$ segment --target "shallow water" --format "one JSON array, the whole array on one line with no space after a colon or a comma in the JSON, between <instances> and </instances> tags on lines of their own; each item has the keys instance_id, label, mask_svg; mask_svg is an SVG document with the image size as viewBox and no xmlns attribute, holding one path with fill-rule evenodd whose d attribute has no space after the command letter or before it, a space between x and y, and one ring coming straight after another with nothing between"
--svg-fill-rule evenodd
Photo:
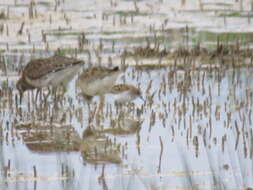
<instances>
[{"instance_id":1,"label":"shallow water","mask_svg":"<svg viewBox=\"0 0 253 190\"><path fill-rule=\"evenodd\" d=\"M79 189L213 189L245 189L253 186L252 160L253 152L252 113L251 109L252 105L253 88L251 84L252 76L252 66L237 68L225 64L213 65L201 60L199 64L206 67L198 68L182 64L177 66L165 66L155 66L160 62L167 65L168 59L131 57L126 59L126 64L131 65L117 82L131 84L140 88L146 101L137 98L132 104L123 106L124 116L141 123L139 132L126 135L103 134L119 147L120 164L104 163L95 164L83 159L80 151L67 152L65 151L49 152L30 151L22 137L22 132L15 128L16 124L39 121L47 125L51 123L72 126L80 137L89 125L100 130L112 127L112 123L120 117L111 95L106 95L105 104L102 115L89 123L88 118L99 102L99 97L93 98L89 108L86 101L79 95L80 91L75 85L76 77L68 86L68 90L57 105L50 96L45 105L41 97L37 103L34 102L35 92L26 93L22 105L16 104L17 94L15 85L22 69L31 58L46 57L52 55L56 52L69 56L75 56L86 61L86 65L108 64L110 56L114 65L119 65L122 61L122 51L127 50L132 51L134 47L145 46L148 39L152 46L158 42L161 48L172 50L181 46L194 46L199 42L203 47L214 48L218 40L225 44L234 44L239 42L242 47L252 47L251 1L218 1L214 0L202 1L202 5L192 0L186 0L185 6L180 3L184 1L135 1L117 1L117 5L106 0L88 1L78 0L74 3L70 0L59 1L58 6L54 1L42 0L36 1L34 17L29 16L29 2L1 0L0 9L7 13L9 6L9 18L0 20L0 26L4 26L3 33L0 33L0 169L0 189ZM25 22L22 34L17 34L23 21ZM147 63L152 65L152 69L140 66ZM83 33L85 38L83 44L79 44ZM33 175L36 166L37 176ZM245 60L239 60L243 65Z\"/></svg>"},{"instance_id":2,"label":"shallow water","mask_svg":"<svg viewBox=\"0 0 253 190\"><path fill-rule=\"evenodd\" d=\"M145 104L139 99L134 101L136 108L134 112L130 112L128 117L136 118L136 109L143 107L143 113L139 116L143 121L139 134L118 136L110 135L106 136L121 144L122 164L105 164L104 175L105 185L110 189L120 188L125 189L147 189L154 185L158 187L168 189L187 188L192 185L196 185L203 189L214 189L213 180L213 174L219 184L230 189L237 189L252 186L252 137L251 120L252 114L251 110L252 102L251 69L235 69L206 71L192 71L188 72L171 68L165 68L153 70L137 70L130 66L124 74L126 83L140 86L146 100ZM33 188L35 182L33 176L33 166L36 166L38 178L36 178L36 189L46 188L50 183L50 188L58 189L67 188L79 189L83 187L94 189L102 189L102 183L98 179L102 171L102 164L97 165L86 163L81 157L80 152L56 153L40 153L30 151L17 136L21 136L18 131L14 129L14 120L26 122L36 120L39 114L33 119L29 119L30 114L25 111L28 107L27 99L22 103L23 119L16 114L15 106L11 109L7 107L1 111L3 139L1 149L2 153L1 166L7 166L10 159L10 170L7 178L2 178L1 186L9 189L22 188ZM75 82L72 81L66 96L74 103L65 102L61 110L66 113L66 119L64 123L71 124L81 136L83 130L88 126L88 113L86 103L80 100L75 91ZM110 95L106 95L106 105L103 111L106 116L106 106L112 106L113 114L100 120L100 125L106 128L110 127L110 119L116 117L114 101ZM67 178L62 177L62 164L67 167L70 174ZM75 111L82 110L83 116L81 120L77 119ZM153 104L148 103L148 99L154 92ZM236 145L237 129L240 133L238 145ZM93 110L94 104L99 100L95 98L91 107ZM150 88L146 94L150 81L153 81ZM34 105L31 105L31 110L35 109ZM1 103L2 107L4 103L2 99ZM224 139L224 151L222 145ZM163 147L161 154L161 142ZM92 125L96 125L95 120ZM118 83L122 82L120 78Z\"/></svg>"}]
</instances>

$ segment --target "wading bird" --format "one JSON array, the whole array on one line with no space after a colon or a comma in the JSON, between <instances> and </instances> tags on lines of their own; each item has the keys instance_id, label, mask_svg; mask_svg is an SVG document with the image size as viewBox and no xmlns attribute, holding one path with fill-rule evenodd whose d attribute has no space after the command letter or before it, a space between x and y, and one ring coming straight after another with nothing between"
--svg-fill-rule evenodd
<instances>
[{"instance_id":1,"label":"wading bird","mask_svg":"<svg viewBox=\"0 0 253 190\"><path fill-rule=\"evenodd\" d=\"M55 55L47 58L43 58L35 59L31 60L25 67L22 73L21 77L18 81L16 85L18 90L20 94L20 103L22 100L23 93L27 90L37 89L36 98L37 99L38 92L44 87L48 87L51 86L55 87L59 85L64 84L63 85L72 80L74 76L78 73L81 67L83 66L84 62L78 59Z\"/></svg>"},{"instance_id":2,"label":"wading bird","mask_svg":"<svg viewBox=\"0 0 253 190\"><path fill-rule=\"evenodd\" d=\"M112 94L116 100L116 102L121 103L131 102L132 101L139 97L140 98L144 101L143 96L142 98L141 91L139 89L132 85L124 84L117 84L113 86L110 92Z\"/></svg>"},{"instance_id":3,"label":"wading bird","mask_svg":"<svg viewBox=\"0 0 253 190\"><path fill-rule=\"evenodd\" d=\"M118 77L121 73L122 72L119 68L119 67L110 68L99 66L95 67L92 67L87 69L83 72L81 74L78 78L76 84L81 90L83 95L86 99L90 99L94 96L100 96L100 105L98 111L101 110L104 102L104 97L103 95L110 92Z\"/></svg>"}]
</instances>

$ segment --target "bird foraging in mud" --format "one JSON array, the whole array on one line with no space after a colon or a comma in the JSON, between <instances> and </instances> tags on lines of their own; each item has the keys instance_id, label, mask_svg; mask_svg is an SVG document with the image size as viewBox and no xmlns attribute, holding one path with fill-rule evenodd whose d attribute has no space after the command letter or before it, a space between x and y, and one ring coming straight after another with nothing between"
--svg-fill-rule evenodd
<instances>
[{"instance_id":1,"label":"bird foraging in mud","mask_svg":"<svg viewBox=\"0 0 253 190\"><path fill-rule=\"evenodd\" d=\"M110 92L115 97L116 101L116 102L120 103L124 103L132 101L139 97L140 98L144 101L145 101L142 96L140 89L139 89L132 85L124 84L117 84L113 86Z\"/></svg>"},{"instance_id":2,"label":"bird foraging in mud","mask_svg":"<svg viewBox=\"0 0 253 190\"><path fill-rule=\"evenodd\" d=\"M87 69L81 73L77 80L76 85L80 88L82 93L81 93L84 98L90 100L94 96L100 96L100 102L99 106L98 111L102 110L104 103L104 94L109 93L111 89L117 80L117 79L122 72L119 68L118 66L111 68L104 67L100 66L95 66L97 67L92 67Z\"/></svg>"},{"instance_id":3,"label":"bird foraging in mud","mask_svg":"<svg viewBox=\"0 0 253 190\"><path fill-rule=\"evenodd\" d=\"M110 92L111 88L112 88L121 72L121 71L118 67L110 68L99 66L97 67L92 67L87 69L83 72L81 74L78 78L76 83L77 85L81 90L83 95L87 98L91 98L91 97L99 95L100 96Z\"/></svg>"},{"instance_id":4,"label":"bird foraging in mud","mask_svg":"<svg viewBox=\"0 0 253 190\"><path fill-rule=\"evenodd\" d=\"M25 67L20 78L17 82L16 86L20 94L20 103L22 100L23 93L27 90L37 89L36 100L39 91L44 87L48 87L51 86L55 87L61 84L65 84L71 80L77 74L84 63L82 60L80 60L63 56L56 55L47 58L43 58L35 59L31 60Z\"/></svg>"}]
</instances>

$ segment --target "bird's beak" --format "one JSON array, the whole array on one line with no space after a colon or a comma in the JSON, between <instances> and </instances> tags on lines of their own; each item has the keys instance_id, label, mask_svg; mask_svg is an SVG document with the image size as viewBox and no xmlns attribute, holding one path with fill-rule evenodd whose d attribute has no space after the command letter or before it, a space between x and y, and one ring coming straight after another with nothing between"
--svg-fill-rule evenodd
<instances>
[{"instance_id":1,"label":"bird's beak","mask_svg":"<svg viewBox=\"0 0 253 190\"><path fill-rule=\"evenodd\" d=\"M144 103L145 101L145 100L141 95L140 98Z\"/></svg>"}]
</instances>

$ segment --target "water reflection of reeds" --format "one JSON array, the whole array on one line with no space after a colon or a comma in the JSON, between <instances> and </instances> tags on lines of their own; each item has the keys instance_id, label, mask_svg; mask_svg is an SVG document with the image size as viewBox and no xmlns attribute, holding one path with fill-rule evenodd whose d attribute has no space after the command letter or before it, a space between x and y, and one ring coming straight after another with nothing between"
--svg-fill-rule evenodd
<instances>
[{"instance_id":1,"label":"water reflection of reeds","mask_svg":"<svg viewBox=\"0 0 253 190\"><path fill-rule=\"evenodd\" d=\"M55 189L67 189L88 187L92 189L166 189L170 188L187 189L251 189L253 144L252 126L252 94L251 81L252 59L252 33L231 32L240 25L250 31L250 12L234 10L234 3L208 3L200 1L199 5L192 10L187 10L190 1L180 1L182 12L166 9L166 14L158 11L152 2L146 5L144 1L125 2L127 6L121 8L117 2L112 1L102 9L101 17L104 28L100 32L98 21L101 13L92 10L92 5L79 7L91 7L91 10L74 10L75 6L67 1L58 1L54 3L36 2L31 1L9 5L0 5L5 8L0 11L0 36L1 34L0 55L1 84L0 89L0 156L1 174L0 187L12 189L27 188L42 189L49 180L60 181L62 186L54 185ZM24 104L19 105L15 83L24 66L31 58L47 56L57 54L78 57L87 61L87 65L120 65L127 71L119 82L132 84L140 88L145 98L144 104L137 100L122 107L115 104L113 100L108 94L101 114L94 115L99 104L96 98L88 104L79 95L74 83L70 83L66 94L55 102L52 96L45 100L46 89L35 102L35 92L26 93ZM210 25L211 31L203 31L201 17L206 18L205 22ZM34 125L29 129L16 129L22 122ZM43 150L44 154L36 153L45 141L50 142ZM53 130L57 125L67 129L64 134ZM91 127L93 135L81 137L83 132ZM31 148L31 143L34 139L39 147ZM240 9L245 9L244 1L240 1ZM213 14L211 23L205 14ZM31 150L38 150L33 152L24 146L30 143ZM44 126L43 130L38 127L37 122ZM190 15L191 20L189 21L185 15ZM23 14L23 19L17 18ZM151 22L159 24L153 26Z\"/></svg>"}]
</instances>

